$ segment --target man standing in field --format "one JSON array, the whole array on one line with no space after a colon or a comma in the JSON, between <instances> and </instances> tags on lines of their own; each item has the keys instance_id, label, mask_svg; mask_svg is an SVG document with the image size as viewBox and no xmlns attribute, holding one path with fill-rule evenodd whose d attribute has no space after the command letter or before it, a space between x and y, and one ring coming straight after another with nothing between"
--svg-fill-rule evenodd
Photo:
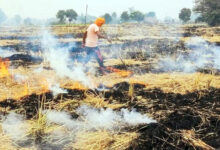
<instances>
[{"instance_id":1,"label":"man standing in field","mask_svg":"<svg viewBox=\"0 0 220 150\"><path fill-rule=\"evenodd\" d=\"M105 19L103 18L97 18L94 24L92 24L88 27L86 32L84 33L82 46L85 48L86 54L87 55L84 62L87 63L89 62L92 57L96 57L94 58L98 61L100 68L101 72L104 73L104 65L103 58L98 47L98 38L104 38L111 42L108 38L102 35L101 35L100 31L100 27L105 23Z\"/></svg>"}]
</instances>

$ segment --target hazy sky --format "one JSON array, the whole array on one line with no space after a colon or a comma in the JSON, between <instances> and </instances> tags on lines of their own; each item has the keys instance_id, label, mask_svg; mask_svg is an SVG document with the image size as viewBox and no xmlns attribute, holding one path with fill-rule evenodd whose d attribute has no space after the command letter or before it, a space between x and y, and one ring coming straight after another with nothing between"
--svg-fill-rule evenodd
<instances>
[{"instance_id":1,"label":"hazy sky","mask_svg":"<svg viewBox=\"0 0 220 150\"><path fill-rule=\"evenodd\" d=\"M117 12L118 17L122 11L127 10L131 7L133 7L137 10L139 10L145 13L151 11L155 11L158 18L162 19L167 16L173 17L174 18L178 18L178 14L181 9L185 7L192 8L194 4L193 0L107 0L109 1L103 0L0 0L0 8L4 11L7 16L11 17L17 14L24 18L29 17L33 18L44 19L48 18L55 17L58 10L63 9L74 9L78 14L85 13L86 4L88 4L88 12L90 15L99 16L107 12L108 13Z\"/></svg>"}]
</instances>

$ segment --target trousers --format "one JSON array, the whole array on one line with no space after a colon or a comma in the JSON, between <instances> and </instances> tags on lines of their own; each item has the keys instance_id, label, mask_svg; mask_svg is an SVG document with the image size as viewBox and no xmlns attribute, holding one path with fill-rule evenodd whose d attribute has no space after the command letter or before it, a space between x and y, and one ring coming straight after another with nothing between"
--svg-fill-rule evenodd
<instances>
[{"instance_id":1,"label":"trousers","mask_svg":"<svg viewBox=\"0 0 220 150\"><path fill-rule=\"evenodd\" d=\"M104 67L104 63L103 58L101 54L100 49L97 47L85 47L86 57L84 59L84 63L88 63L92 58L95 58L97 61L100 67Z\"/></svg>"}]
</instances>

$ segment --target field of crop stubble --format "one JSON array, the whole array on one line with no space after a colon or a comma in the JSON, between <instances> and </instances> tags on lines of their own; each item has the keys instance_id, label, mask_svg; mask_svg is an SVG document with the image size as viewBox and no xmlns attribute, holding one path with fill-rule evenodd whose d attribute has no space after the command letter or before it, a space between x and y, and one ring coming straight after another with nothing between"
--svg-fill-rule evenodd
<instances>
[{"instance_id":1,"label":"field of crop stubble","mask_svg":"<svg viewBox=\"0 0 220 150\"><path fill-rule=\"evenodd\" d=\"M220 43L220 27L211 28L201 25L164 25L122 24L120 25L105 25L102 31L112 39L112 44L100 39L100 48L105 60L105 66L111 69L104 75L100 75L97 62L93 60L84 66L82 62L84 56L84 50L80 47L83 33L87 29L85 25L39 27L35 26L17 27L1 27L0 42L0 133L0 149L8 150L21 149L65 150L76 149L111 149L115 150L128 149L213 149L220 148Z\"/></svg>"}]
</instances>

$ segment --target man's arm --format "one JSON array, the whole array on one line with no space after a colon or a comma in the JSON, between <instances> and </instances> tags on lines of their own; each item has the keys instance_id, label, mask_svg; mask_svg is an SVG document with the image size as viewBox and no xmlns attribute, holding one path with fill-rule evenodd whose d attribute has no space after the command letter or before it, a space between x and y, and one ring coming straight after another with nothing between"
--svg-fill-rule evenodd
<instances>
[{"instance_id":1,"label":"man's arm","mask_svg":"<svg viewBox=\"0 0 220 150\"><path fill-rule=\"evenodd\" d=\"M103 38L109 41L110 43L111 41L107 36L103 35L102 35L98 30L97 34L99 38Z\"/></svg>"},{"instance_id":2,"label":"man's arm","mask_svg":"<svg viewBox=\"0 0 220 150\"><path fill-rule=\"evenodd\" d=\"M87 35L87 31L86 31L83 36L83 41L82 46L85 47L85 44Z\"/></svg>"}]
</instances>

